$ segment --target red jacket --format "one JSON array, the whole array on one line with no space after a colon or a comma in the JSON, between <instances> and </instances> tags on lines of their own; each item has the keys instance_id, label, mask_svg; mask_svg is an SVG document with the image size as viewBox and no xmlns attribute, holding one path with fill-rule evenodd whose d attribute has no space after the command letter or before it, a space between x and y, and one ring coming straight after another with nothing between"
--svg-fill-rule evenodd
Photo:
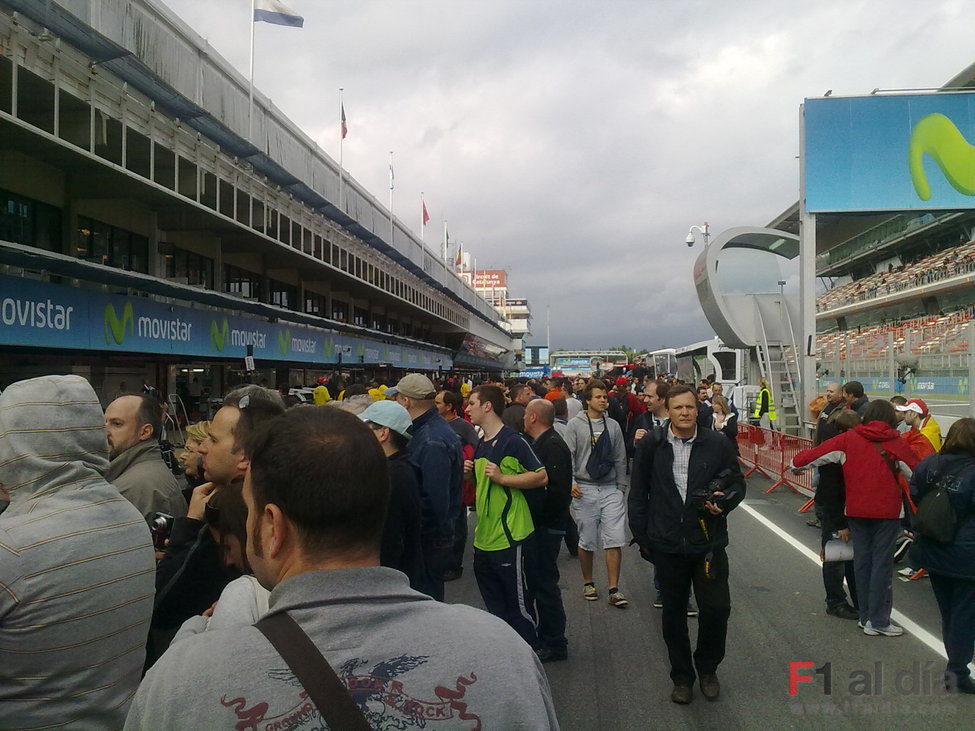
<instances>
[{"instance_id":1,"label":"red jacket","mask_svg":"<svg viewBox=\"0 0 975 731\"><path fill-rule=\"evenodd\" d=\"M846 489L846 513L847 517L895 519L901 515L903 490L875 445L881 446L890 455L905 478L909 478L919 460L910 446L895 429L882 422L874 421L857 427L823 442L819 446L799 452L793 460L794 467L815 466L830 463L841 463Z\"/></svg>"}]
</instances>

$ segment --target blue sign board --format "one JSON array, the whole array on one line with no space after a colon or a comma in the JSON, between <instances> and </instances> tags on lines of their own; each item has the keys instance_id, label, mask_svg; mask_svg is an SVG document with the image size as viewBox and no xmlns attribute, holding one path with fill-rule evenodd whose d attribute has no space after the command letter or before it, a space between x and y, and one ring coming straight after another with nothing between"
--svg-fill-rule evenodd
<instances>
[{"instance_id":1,"label":"blue sign board","mask_svg":"<svg viewBox=\"0 0 975 731\"><path fill-rule=\"evenodd\" d=\"M7 345L237 359L244 359L250 345L256 360L324 364L388 364L402 368L424 370L451 369L453 360L447 355L313 327L223 314L219 311L163 304L145 297L113 295L29 280L0 276L0 345Z\"/></svg>"},{"instance_id":2,"label":"blue sign board","mask_svg":"<svg viewBox=\"0 0 975 731\"><path fill-rule=\"evenodd\" d=\"M931 93L920 95L884 95L845 98L837 97L806 99L804 105L805 206L809 212L833 212L965 209L975 207L975 147L970 142L975 142L975 93Z\"/></svg>"}]
</instances>

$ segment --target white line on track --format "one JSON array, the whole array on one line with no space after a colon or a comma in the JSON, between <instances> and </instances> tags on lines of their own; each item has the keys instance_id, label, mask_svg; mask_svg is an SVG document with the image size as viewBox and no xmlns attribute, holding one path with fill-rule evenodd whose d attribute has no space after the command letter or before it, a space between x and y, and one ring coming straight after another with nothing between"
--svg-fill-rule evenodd
<instances>
[{"instance_id":1,"label":"white line on track","mask_svg":"<svg viewBox=\"0 0 975 731\"><path fill-rule=\"evenodd\" d=\"M742 503L738 506L761 524L819 567L823 566L818 554L804 545L798 540L747 504ZM943 658L947 659L943 641L897 610L893 610L890 617L900 624L904 629L912 634Z\"/></svg>"}]
</instances>

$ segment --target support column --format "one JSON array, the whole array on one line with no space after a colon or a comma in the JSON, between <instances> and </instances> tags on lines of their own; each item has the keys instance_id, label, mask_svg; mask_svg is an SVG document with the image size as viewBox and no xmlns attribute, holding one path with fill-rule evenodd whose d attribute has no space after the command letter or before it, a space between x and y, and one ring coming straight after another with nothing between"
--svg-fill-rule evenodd
<instances>
[{"instance_id":1,"label":"support column","mask_svg":"<svg viewBox=\"0 0 975 731\"><path fill-rule=\"evenodd\" d=\"M815 362L816 344L816 309L815 305L816 291L815 265L816 251L816 218L806 210L805 199L805 144L804 121L801 121L800 134L800 313L802 341L799 346L801 351L799 362L802 375L799 402L799 412L803 420L807 419L806 406L816 394ZM808 430L800 428L800 435L808 436ZM804 109L801 114L801 120L804 120Z\"/></svg>"}]
</instances>

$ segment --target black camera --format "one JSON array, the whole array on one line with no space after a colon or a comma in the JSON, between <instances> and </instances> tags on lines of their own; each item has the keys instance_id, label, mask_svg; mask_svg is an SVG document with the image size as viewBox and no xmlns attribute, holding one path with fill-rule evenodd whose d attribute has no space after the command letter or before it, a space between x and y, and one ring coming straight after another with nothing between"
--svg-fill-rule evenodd
<instances>
[{"instance_id":1,"label":"black camera","mask_svg":"<svg viewBox=\"0 0 975 731\"><path fill-rule=\"evenodd\" d=\"M174 519L173 515L157 512L151 516L148 522L154 546L158 550L163 550L172 530Z\"/></svg>"},{"instance_id":2,"label":"black camera","mask_svg":"<svg viewBox=\"0 0 975 731\"><path fill-rule=\"evenodd\" d=\"M692 489L688 495L688 502L699 511L704 512L708 511L704 504L709 502L723 509L724 494L716 495L715 493L724 493L724 484L723 480L717 478L710 481L703 486Z\"/></svg>"}]
</instances>

